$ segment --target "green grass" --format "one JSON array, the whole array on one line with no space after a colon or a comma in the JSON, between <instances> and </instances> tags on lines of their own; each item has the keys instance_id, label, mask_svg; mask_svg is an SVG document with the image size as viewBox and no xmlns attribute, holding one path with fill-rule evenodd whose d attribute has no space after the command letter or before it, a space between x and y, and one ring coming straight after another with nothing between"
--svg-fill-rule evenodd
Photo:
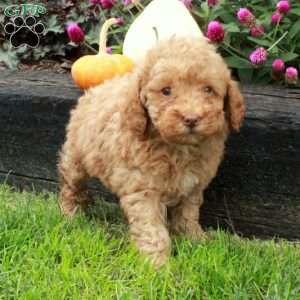
<instances>
[{"instance_id":1,"label":"green grass","mask_svg":"<svg viewBox=\"0 0 300 300\"><path fill-rule=\"evenodd\" d=\"M173 239L173 255L168 264L157 272L139 256L129 242L126 225L118 206L101 202L96 205L94 214L90 217L79 215L70 221L63 218L59 212L56 195L50 194L17 193L4 185L0 185L0 299L52 299L121 299L125 300L182 299L267 299L271 300L300 299L300 245L286 242L263 241L242 239L221 231L211 231L212 238L200 243L193 243L186 239Z\"/></svg>"}]
</instances>

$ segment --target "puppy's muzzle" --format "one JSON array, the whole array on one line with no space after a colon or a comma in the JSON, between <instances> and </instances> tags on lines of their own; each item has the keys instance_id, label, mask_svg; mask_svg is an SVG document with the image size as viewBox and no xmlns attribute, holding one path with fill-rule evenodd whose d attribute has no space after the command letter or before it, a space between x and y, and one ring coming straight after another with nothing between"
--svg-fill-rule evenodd
<instances>
[{"instance_id":1,"label":"puppy's muzzle","mask_svg":"<svg viewBox=\"0 0 300 300\"><path fill-rule=\"evenodd\" d=\"M190 114L183 116L182 119L184 125L189 128L192 129L197 126L200 122L200 116L196 114Z\"/></svg>"}]
</instances>

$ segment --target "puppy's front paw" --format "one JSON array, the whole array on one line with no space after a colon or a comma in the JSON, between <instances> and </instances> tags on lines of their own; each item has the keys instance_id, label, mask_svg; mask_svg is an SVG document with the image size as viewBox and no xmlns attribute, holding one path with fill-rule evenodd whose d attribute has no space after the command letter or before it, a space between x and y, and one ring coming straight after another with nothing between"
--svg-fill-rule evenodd
<instances>
[{"instance_id":1,"label":"puppy's front paw","mask_svg":"<svg viewBox=\"0 0 300 300\"><path fill-rule=\"evenodd\" d=\"M131 227L131 236L133 240L134 240L139 251L147 257L154 266L157 269L166 263L170 255L171 251L171 241L168 233L165 227L159 225L155 226L148 225L140 231L140 228L135 227Z\"/></svg>"},{"instance_id":2,"label":"puppy's front paw","mask_svg":"<svg viewBox=\"0 0 300 300\"><path fill-rule=\"evenodd\" d=\"M165 252L159 252L153 253L149 255L149 259L155 268L158 269L164 265L168 261L169 255L170 257L169 251Z\"/></svg>"}]
</instances>

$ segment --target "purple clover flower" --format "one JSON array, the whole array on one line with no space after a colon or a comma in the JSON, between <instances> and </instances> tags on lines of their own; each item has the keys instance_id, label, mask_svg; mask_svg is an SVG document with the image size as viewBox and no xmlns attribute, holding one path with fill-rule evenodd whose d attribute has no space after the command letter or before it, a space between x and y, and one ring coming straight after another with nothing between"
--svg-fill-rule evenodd
<instances>
[{"instance_id":1,"label":"purple clover flower","mask_svg":"<svg viewBox=\"0 0 300 300\"><path fill-rule=\"evenodd\" d=\"M279 58L277 59L275 59L272 64L272 70L275 72L279 73L283 71L285 67L285 64L283 60Z\"/></svg>"},{"instance_id":2,"label":"purple clover flower","mask_svg":"<svg viewBox=\"0 0 300 300\"><path fill-rule=\"evenodd\" d=\"M252 27L250 31L251 36L254 37L259 37L263 35L264 33L264 27L261 25L256 25Z\"/></svg>"},{"instance_id":3,"label":"purple clover flower","mask_svg":"<svg viewBox=\"0 0 300 300\"><path fill-rule=\"evenodd\" d=\"M116 0L100 0L101 5L103 9L111 9L115 4Z\"/></svg>"},{"instance_id":4,"label":"purple clover flower","mask_svg":"<svg viewBox=\"0 0 300 300\"><path fill-rule=\"evenodd\" d=\"M180 0L188 9L191 8L191 4L192 0Z\"/></svg>"},{"instance_id":5,"label":"purple clover flower","mask_svg":"<svg viewBox=\"0 0 300 300\"><path fill-rule=\"evenodd\" d=\"M207 0L207 3L209 7L212 7L218 4L218 0Z\"/></svg>"},{"instance_id":6,"label":"purple clover flower","mask_svg":"<svg viewBox=\"0 0 300 300\"><path fill-rule=\"evenodd\" d=\"M78 44L82 43L84 41L85 37L84 33L78 24L74 22L71 22L67 24L67 29L66 27L67 33L69 38L73 43Z\"/></svg>"},{"instance_id":7,"label":"purple clover flower","mask_svg":"<svg viewBox=\"0 0 300 300\"><path fill-rule=\"evenodd\" d=\"M288 67L285 72L285 79L286 83L291 84L296 84L298 79L298 70L296 68L292 67Z\"/></svg>"},{"instance_id":8,"label":"purple clover flower","mask_svg":"<svg viewBox=\"0 0 300 300\"><path fill-rule=\"evenodd\" d=\"M257 65L259 65L264 64L267 59L268 54L266 49L265 49L262 47L255 49L250 55L249 58L252 64Z\"/></svg>"},{"instance_id":9,"label":"purple clover flower","mask_svg":"<svg viewBox=\"0 0 300 300\"><path fill-rule=\"evenodd\" d=\"M222 42L224 38L225 32L223 27L219 21L211 21L208 25L206 36L213 42Z\"/></svg>"},{"instance_id":10,"label":"purple clover flower","mask_svg":"<svg viewBox=\"0 0 300 300\"><path fill-rule=\"evenodd\" d=\"M255 25L256 19L254 15L253 15L249 9L245 8L240 8L238 12L237 13L237 17L240 22L244 25L250 28L254 26Z\"/></svg>"},{"instance_id":11,"label":"purple clover flower","mask_svg":"<svg viewBox=\"0 0 300 300\"><path fill-rule=\"evenodd\" d=\"M289 12L290 8L290 3L286 0L282 0L278 2L277 5L277 11L281 13L286 14Z\"/></svg>"},{"instance_id":12,"label":"purple clover flower","mask_svg":"<svg viewBox=\"0 0 300 300\"><path fill-rule=\"evenodd\" d=\"M121 17L116 18L117 22L116 20L116 25L121 26L123 26L125 23L123 18Z\"/></svg>"},{"instance_id":13,"label":"purple clover flower","mask_svg":"<svg viewBox=\"0 0 300 300\"><path fill-rule=\"evenodd\" d=\"M274 24L280 23L283 17L280 13L280 12L277 11L273 13L271 17L271 23Z\"/></svg>"}]
</instances>

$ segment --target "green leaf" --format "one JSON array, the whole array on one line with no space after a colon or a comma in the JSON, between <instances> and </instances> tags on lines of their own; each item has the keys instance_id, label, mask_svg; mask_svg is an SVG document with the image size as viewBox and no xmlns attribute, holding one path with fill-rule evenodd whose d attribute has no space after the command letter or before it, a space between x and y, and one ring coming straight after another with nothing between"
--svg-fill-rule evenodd
<instances>
[{"instance_id":1,"label":"green leaf","mask_svg":"<svg viewBox=\"0 0 300 300\"><path fill-rule=\"evenodd\" d=\"M243 33L249 34L249 29L247 28L243 28L243 26L240 30L242 34Z\"/></svg>"},{"instance_id":2,"label":"green leaf","mask_svg":"<svg viewBox=\"0 0 300 300\"><path fill-rule=\"evenodd\" d=\"M0 26L2 32L2 28L1 27L4 27L5 23L4 25L5 18L6 18L4 14L0 14Z\"/></svg>"},{"instance_id":3,"label":"green leaf","mask_svg":"<svg viewBox=\"0 0 300 300\"><path fill-rule=\"evenodd\" d=\"M203 2L201 5L201 8L202 10L205 14L207 17L209 14L209 8L207 2Z\"/></svg>"},{"instance_id":4,"label":"green leaf","mask_svg":"<svg viewBox=\"0 0 300 300\"><path fill-rule=\"evenodd\" d=\"M272 82L272 78L270 76L266 75L265 76L258 80L257 81L258 84L265 84L263 85L270 84Z\"/></svg>"},{"instance_id":5,"label":"green leaf","mask_svg":"<svg viewBox=\"0 0 300 300\"><path fill-rule=\"evenodd\" d=\"M84 15L80 14L78 14L78 12L74 10L72 10L68 15L67 17L69 21L70 20L76 21L76 23L80 23L78 24L84 23L86 19Z\"/></svg>"},{"instance_id":6,"label":"green leaf","mask_svg":"<svg viewBox=\"0 0 300 300\"><path fill-rule=\"evenodd\" d=\"M16 69L18 65L19 61L18 57L15 51L9 50L11 51L7 51L0 49L0 61L4 62L6 66L10 69Z\"/></svg>"},{"instance_id":7,"label":"green leaf","mask_svg":"<svg viewBox=\"0 0 300 300\"><path fill-rule=\"evenodd\" d=\"M257 71L254 77L253 78L253 82L259 84L268 84L272 82L272 79L270 73L270 68L264 68L257 70Z\"/></svg>"},{"instance_id":8,"label":"green leaf","mask_svg":"<svg viewBox=\"0 0 300 300\"><path fill-rule=\"evenodd\" d=\"M76 5L79 5L80 10L84 11L89 8L90 4L89 2L83 2Z\"/></svg>"},{"instance_id":9,"label":"green leaf","mask_svg":"<svg viewBox=\"0 0 300 300\"><path fill-rule=\"evenodd\" d=\"M300 34L300 20L298 20L298 21L294 23L292 27L290 28L289 32L289 36L292 40L294 38L296 34Z\"/></svg>"},{"instance_id":10,"label":"green leaf","mask_svg":"<svg viewBox=\"0 0 300 300\"><path fill-rule=\"evenodd\" d=\"M221 20L225 23L229 23L234 22L236 21L235 17L231 14L229 13L225 13L221 15L220 16Z\"/></svg>"},{"instance_id":11,"label":"green leaf","mask_svg":"<svg viewBox=\"0 0 300 300\"><path fill-rule=\"evenodd\" d=\"M281 56L282 59L286 62L292 61L293 60L297 58L298 56L299 58L299 54L290 52L286 53L283 53Z\"/></svg>"},{"instance_id":12,"label":"green leaf","mask_svg":"<svg viewBox=\"0 0 300 300\"><path fill-rule=\"evenodd\" d=\"M213 8L211 12L210 18L211 20L215 20L216 19L224 14L224 9L221 7L217 6Z\"/></svg>"},{"instance_id":13,"label":"green leaf","mask_svg":"<svg viewBox=\"0 0 300 300\"><path fill-rule=\"evenodd\" d=\"M242 83L250 83L252 81L253 73L253 68L248 68L250 69L238 69L238 74L239 78Z\"/></svg>"},{"instance_id":14,"label":"green leaf","mask_svg":"<svg viewBox=\"0 0 300 300\"><path fill-rule=\"evenodd\" d=\"M279 48L276 46L274 47L270 50L268 51L270 55L276 56L280 55L278 54L279 52Z\"/></svg>"},{"instance_id":15,"label":"green leaf","mask_svg":"<svg viewBox=\"0 0 300 300\"><path fill-rule=\"evenodd\" d=\"M206 17L205 13L203 11L199 11L199 12L195 10L194 9L192 13L194 14L192 15L195 15L201 18L205 19Z\"/></svg>"},{"instance_id":16,"label":"green leaf","mask_svg":"<svg viewBox=\"0 0 300 300\"><path fill-rule=\"evenodd\" d=\"M263 39L256 38L249 36L248 35L247 39L257 44L258 45L266 47L270 47L271 46L271 42L268 41Z\"/></svg>"},{"instance_id":17,"label":"green leaf","mask_svg":"<svg viewBox=\"0 0 300 300\"><path fill-rule=\"evenodd\" d=\"M272 13L271 12L267 12L261 16L260 17L259 19L261 23L265 26L269 25L270 23Z\"/></svg>"},{"instance_id":18,"label":"green leaf","mask_svg":"<svg viewBox=\"0 0 300 300\"><path fill-rule=\"evenodd\" d=\"M296 8L294 9L293 9L289 12L292 14L296 14L294 15L300 16L300 8Z\"/></svg>"},{"instance_id":19,"label":"green leaf","mask_svg":"<svg viewBox=\"0 0 300 300\"><path fill-rule=\"evenodd\" d=\"M98 26L94 25L96 26L91 26L91 28L87 33L85 36L85 39L87 43L92 44L98 44L99 42L99 34L100 28L98 24Z\"/></svg>"},{"instance_id":20,"label":"green leaf","mask_svg":"<svg viewBox=\"0 0 300 300\"><path fill-rule=\"evenodd\" d=\"M59 33L63 33L64 31L64 27L59 23L56 15L51 15L47 20L46 24L46 28L45 33L46 35L48 32Z\"/></svg>"},{"instance_id":21,"label":"green leaf","mask_svg":"<svg viewBox=\"0 0 300 300\"><path fill-rule=\"evenodd\" d=\"M270 77L271 67L271 63L268 69L266 66L266 65L265 63L264 68L258 70L257 74L256 74L255 78L258 80L266 76L267 74L268 76L269 77Z\"/></svg>"},{"instance_id":22,"label":"green leaf","mask_svg":"<svg viewBox=\"0 0 300 300\"><path fill-rule=\"evenodd\" d=\"M122 52L122 46L120 45L114 45L112 46L113 54L121 54Z\"/></svg>"},{"instance_id":23,"label":"green leaf","mask_svg":"<svg viewBox=\"0 0 300 300\"><path fill-rule=\"evenodd\" d=\"M228 23L230 24L225 24L223 25L226 32L231 32L235 33L240 32L240 28L234 23Z\"/></svg>"},{"instance_id":24,"label":"green leaf","mask_svg":"<svg viewBox=\"0 0 300 300\"><path fill-rule=\"evenodd\" d=\"M252 64L246 60L244 59L242 59L236 56L229 56L231 57L226 57L224 58L229 67L233 68L242 69L248 69L252 67Z\"/></svg>"},{"instance_id":25,"label":"green leaf","mask_svg":"<svg viewBox=\"0 0 300 300\"><path fill-rule=\"evenodd\" d=\"M231 44L231 39L232 35L230 34L225 34L224 41L222 41L226 44L230 44L229 45Z\"/></svg>"}]
</instances>

